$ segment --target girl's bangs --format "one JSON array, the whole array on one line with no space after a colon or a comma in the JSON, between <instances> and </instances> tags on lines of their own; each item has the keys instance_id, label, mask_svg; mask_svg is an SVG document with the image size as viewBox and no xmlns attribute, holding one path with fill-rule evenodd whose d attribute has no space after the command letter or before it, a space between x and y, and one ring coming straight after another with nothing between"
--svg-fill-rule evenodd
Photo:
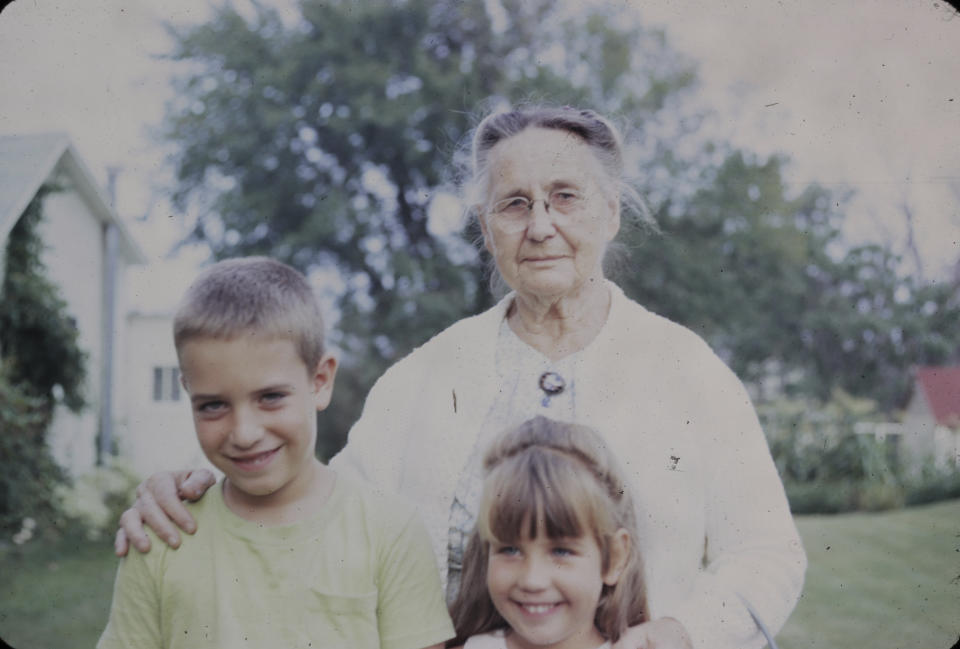
<instances>
[{"instance_id":1,"label":"girl's bangs","mask_svg":"<svg viewBox=\"0 0 960 649\"><path fill-rule=\"evenodd\" d=\"M502 543L515 543L525 534L533 540L542 529L550 539L579 537L589 533L596 534L606 527L596 518L607 509L602 504L602 496L593 476L569 456L554 452L522 452L497 466L487 477L478 518L479 531L484 540Z\"/></svg>"}]
</instances>

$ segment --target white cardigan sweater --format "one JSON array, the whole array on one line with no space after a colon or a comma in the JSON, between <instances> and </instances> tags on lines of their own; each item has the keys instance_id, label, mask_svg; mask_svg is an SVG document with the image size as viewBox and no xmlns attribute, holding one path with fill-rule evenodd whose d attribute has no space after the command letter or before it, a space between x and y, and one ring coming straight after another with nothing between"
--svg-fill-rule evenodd
<instances>
[{"instance_id":1,"label":"white cardigan sweater","mask_svg":"<svg viewBox=\"0 0 960 649\"><path fill-rule=\"evenodd\" d=\"M772 633L780 629L796 603L802 588L806 559L780 481L748 395L739 380L696 334L633 303L611 282L612 300L607 322L589 347L577 380L577 418L606 438L634 485L640 529L639 547L643 558L651 617L672 616L685 625L696 649L743 649L763 646L764 640L740 598L749 602ZM455 488L485 417L499 389L494 363L498 330L514 295L509 295L488 311L455 323L390 368L374 385L344 449L330 463L336 470L361 477L385 493L398 493L413 501L426 524L445 579L448 519Z\"/></svg>"}]
</instances>

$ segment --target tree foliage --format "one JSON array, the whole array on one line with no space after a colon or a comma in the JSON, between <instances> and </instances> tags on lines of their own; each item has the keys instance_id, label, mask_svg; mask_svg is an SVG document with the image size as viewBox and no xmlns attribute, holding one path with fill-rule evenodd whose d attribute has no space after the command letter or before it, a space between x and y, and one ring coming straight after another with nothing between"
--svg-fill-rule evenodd
<instances>
[{"instance_id":1,"label":"tree foliage","mask_svg":"<svg viewBox=\"0 0 960 649\"><path fill-rule=\"evenodd\" d=\"M43 186L31 202L8 236L0 305L0 352L10 367L10 380L29 393L45 400L48 412L52 414L55 386L59 386L63 393L63 401L71 410L78 411L84 407L84 386L87 356L78 344L78 331L56 286L45 275L46 270L41 258L45 246L38 231L43 217L42 207L44 198L53 188Z\"/></svg>"},{"instance_id":2,"label":"tree foliage","mask_svg":"<svg viewBox=\"0 0 960 649\"><path fill-rule=\"evenodd\" d=\"M714 169L709 169L699 189L688 200L678 196L662 204L658 217L663 235L640 242L633 272L622 280L629 291L650 308L696 329L722 353L741 378L757 385L770 378L777 388L827 401L837 389L873 400L886 412L903 406L912 382L910 366L948 361L960 345L960 305L954 288L944 284L918 285L901 271L899 258L876 244L845 249L840 232L846 197L813 184L793 193L783 180L785 159L774 157L760 161L733 151Z\"/></svg>"},{"instance_id":3,"label":"tree foliage","mask_svg":"<svg viewBox=\"0 0 960 649\"><path fill-rule=\"evenodd\" d=\"M8 364L0 361L0 460L0 530L4 535L18 531L24 518L29 517L38 519L52 512L54 486L63 480L62 472L52 459L45 441L46 424L49 418L44 400L32 395L10 381Z\"/></svg>"},{"instance_id":4,"label":"tree foliage","mask_svg":"<svg viewBox=\"0 0 960 649\"><path fill-rule=\"evenodd\" d=\"M182 208L191 203L202 213L192 237L209 243L217 257L267 253L307 271L333 270L343 286L337 342L346 355L333 411L341 435L353 420L372 381L394 360L450 323L489 304L478 254L462 237L439 235L431 225L430 201L452 178L450 161L482 104L495 96L511 102L542 98L554 103L593 104L644 126L674 93L692 83L690 66L665 54L661 37L638 30L620 30L598 14L569 17L549 2L503 2L506 23L496 28L482 2L416 0L366 3L302 1L302 22L286 27L278 14L257 5L246 19L228 5L220 9L211 23L178 33L175 58L191 64L178 86L179 102L168 113L167 134L180 147L175 159L179 184L174 198ZM654 51L657 63L639 67L636 58ZM621 81L632 71L630 84Z\"/></svg>"},{"instance_id":5,"label":"tree foliage","mask_svg":"<svg viewBox=\"0 0 960 649\"><path fill-rule=\"evenodd\" d=\"M3 281L0 291L0 419L0 530L7 532L15 531L25 517L40 518L53 512L54 487L64 480L63 473L52 459L46 440L46 432L53 415L55 386L62 387L64 404L77 411L84 406L83 390L86 356L78 346L76 329L56 286L47 279L41 258L43 243L38 233L44 197L54 189L43 186L10 232L7 243Z\"/></svg>"},{"instance_id":6,"label":"tree foliage","mask_svg":"<svg viewBox=\"0 0 960 649\"><path fill-rule=\"evenodd\" d=\"M476 228L443 230L436 199L455 177L450 162L483 108L499 101L585 105L618 117L638 146L629 155L630 170L650 202L663 233L657 236L625 227L624 241L633 253L620 280L629 294L656 311L701 331L745 379L755 382L776 374L788 388L826 398L835 386L895 403L911 362L939 359L960 337L952 324L936 336L914 316L928 303L944 324L953 311L943 296L899 278L895 261L873 248L845 253L838 232L845 198L815 185L793 193L783 180L784 159L756 160L721 143L704 142L696 132L704 116L684 108L684 98L696 84L695 67L669 49L663 34L637 25L628 6L618 13L604 4L572 10L573 3L508 0L403 0L368 2L300 0L301 19L289 20L255 2L243 14L228 2L206 25L175 32L174 58L186 66L166 119L166 136L176 144L177 205L201 213L191 238L209 243L216 257L265 253L322 275L339 288L337 342L345 355L322 455L338 448L370 385L390 363L452 322L489 304L480 256L470 244ZM868 308L850 297L873 295L882 287L888 307ZM890 343L880 349L869 344L882 338Z\"/></svg>"}]
</instances>

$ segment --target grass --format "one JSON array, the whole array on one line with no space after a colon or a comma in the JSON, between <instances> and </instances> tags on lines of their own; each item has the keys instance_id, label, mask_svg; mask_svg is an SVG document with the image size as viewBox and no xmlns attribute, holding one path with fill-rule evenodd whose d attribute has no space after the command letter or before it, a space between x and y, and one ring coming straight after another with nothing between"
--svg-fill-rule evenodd
<instances>
[{"instance_id":1,"label":"grass","mask_svg":"<svg viewBox=\"0 0 960 649\"><path fill-rule=\"evenodd\" d=\"M36 540L19 547L0 548L0 638L16 649L52 649L80 647L94 647L105 625L111 600L113 581L117 564L110 541L56 541Z\"/></svg>"},{"instance_id":2,"label":"grass","mask_svg":"<svg viewBox=\"0 0 960 649\"><path fill-rule=\"evenodd\" d=\"M960 636L960 499L877 514L860 513L832 516L797 516L797 522L809 559L805 588L798 606L777 639L781 649L859 648L884 649L952 649Z\"/></svg>"},{"instance_id":3,"label":"grass","mask_svg":"<svg viewBox=\"0 0 960 649\"><path fill-rule=\"evenodd\" d=\"M780 649L915 649L951 649L960 637L960 499L885 513L796 517L810 561L805 589L799 605L777 639ZM116 564L109 543L34 541L23 547L0 550L0 637L17 649L93 647L106 621Z\"/></svg>"}]
</instances>

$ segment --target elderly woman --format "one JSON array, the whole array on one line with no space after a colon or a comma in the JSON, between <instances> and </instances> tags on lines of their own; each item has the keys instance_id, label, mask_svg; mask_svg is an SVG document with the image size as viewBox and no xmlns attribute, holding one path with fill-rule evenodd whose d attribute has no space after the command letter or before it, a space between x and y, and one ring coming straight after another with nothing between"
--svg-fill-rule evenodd
<instances>
[{"instance_id":1,"label":"elderly woman","mask_svg":"<svg viewBox=\"0 0 960 649\"><path fill-rule=\"evenodd\" d=\"M485 246L511 292L489 311L454 324L390 368L375 384L342 452L330 463L336 470L357 475L386 492L399 492L414 502L426 523L451 593L459 582L460 559L476 513L483 452L495 434L540 414L588 425L600 433L626 467L635 487L651 620L631 630L617 646L713 649L760 647L764 641L753 614L775 631L781 627L798 599L807 562L778 477L748 395L737 378L694 332L643 309L604 277L602 261L620 226L623 167L621 140L609 122L592 112L572 109L532 108L490 115L478 126L473 142L473 177L466 188L477 215ZM176 534L161 508L188 530L192 526L176 499L206 489L208 477L193 478L177 490L171 473L150 480L136 507L125 514L116 549L125 553L127 537L139 548L146 547L141 518L167 538Z\"/></svg>"}]
</instances>

